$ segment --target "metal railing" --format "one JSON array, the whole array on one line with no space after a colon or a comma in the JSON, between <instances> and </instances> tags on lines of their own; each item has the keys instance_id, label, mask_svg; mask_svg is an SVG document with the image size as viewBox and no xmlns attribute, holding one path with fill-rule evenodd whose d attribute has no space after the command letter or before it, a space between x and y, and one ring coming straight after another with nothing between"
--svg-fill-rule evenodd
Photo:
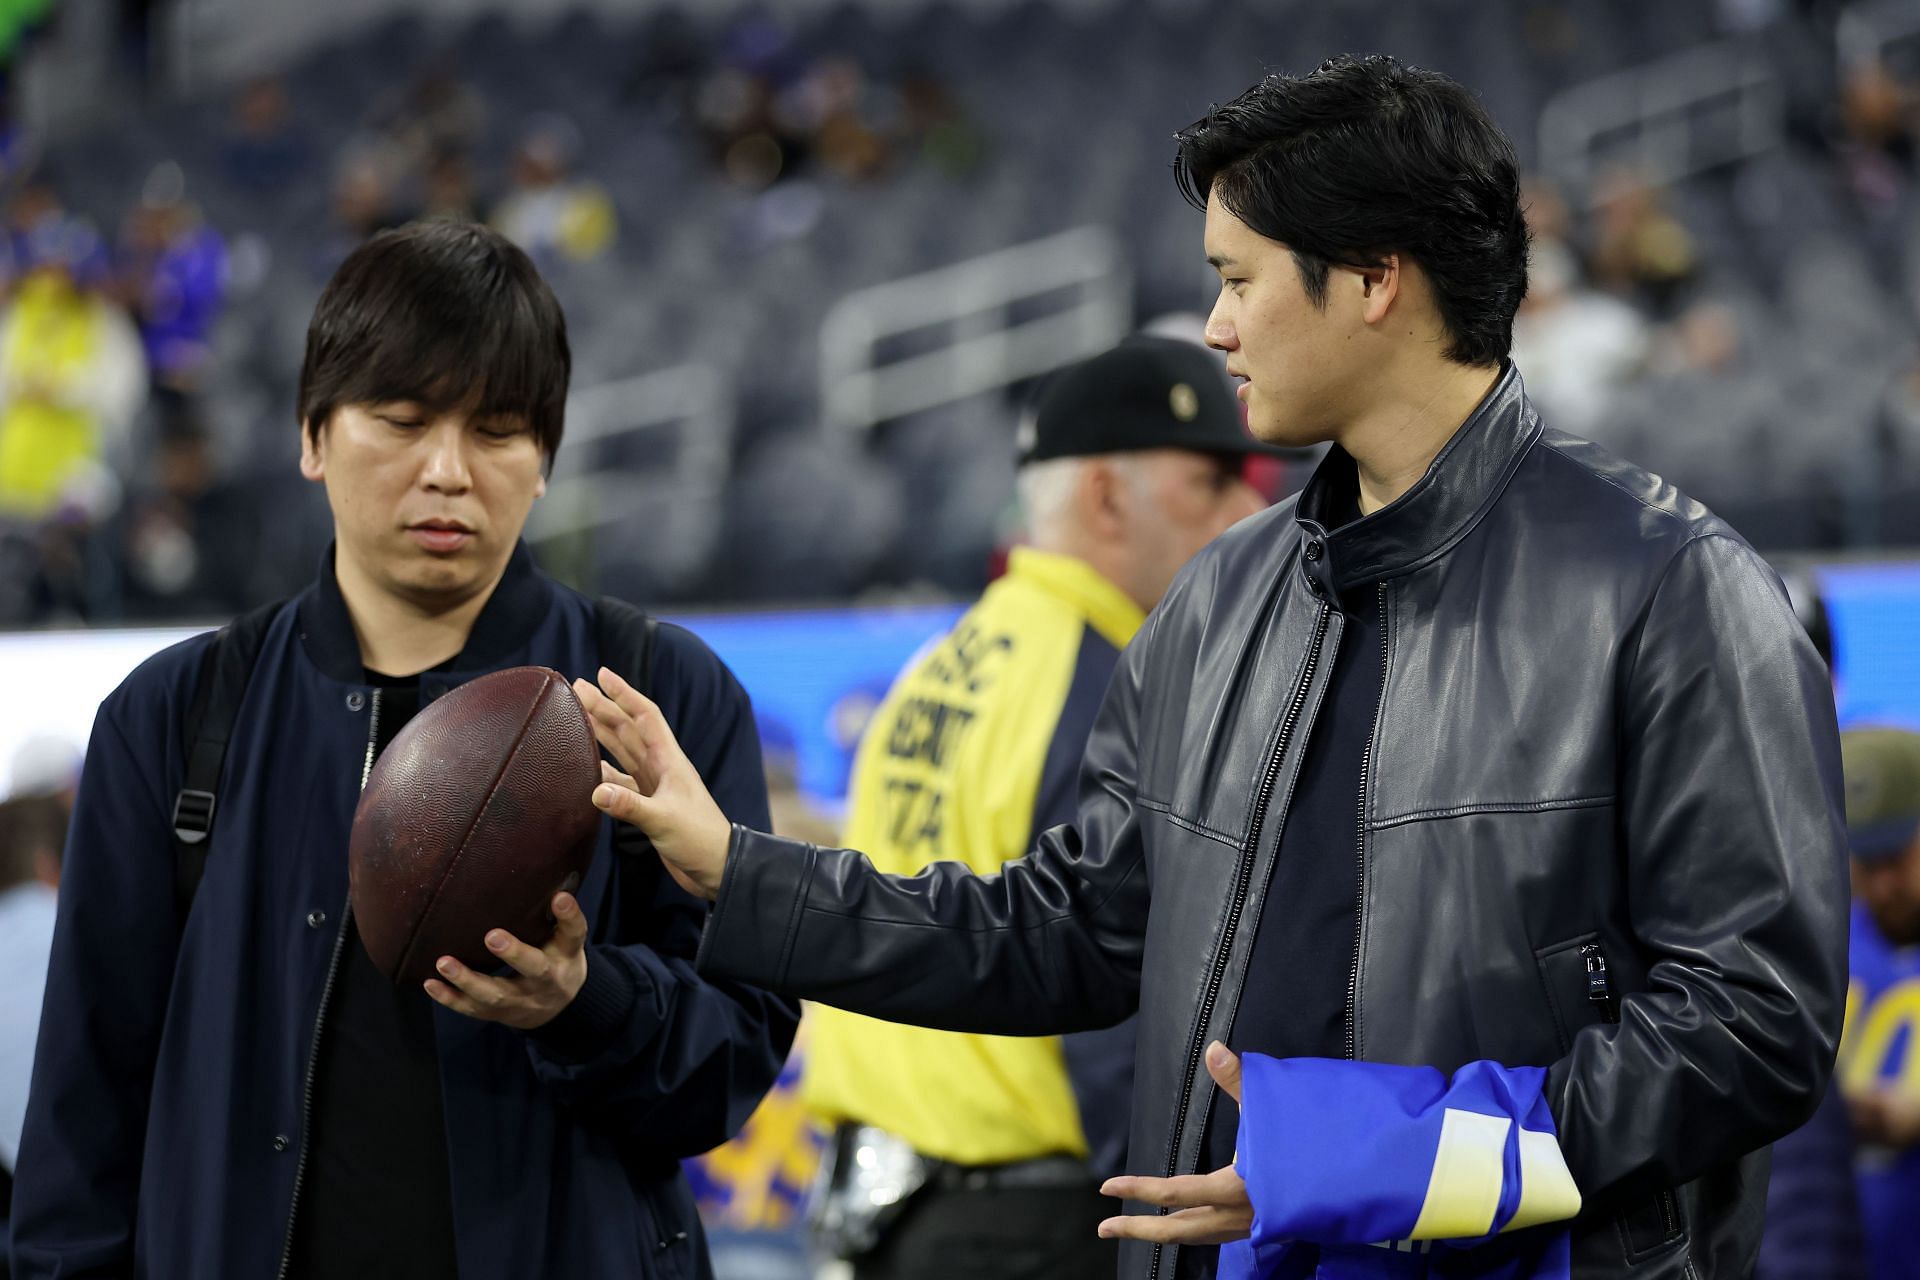
<instances>
[{"instance_id":1,"label":"metal railing","mask_svg":"<svg viewBox=\"0 0 1920 1280\"><path fill-rule=\"evenodd\" d=\"M1843 78L1851 69L1875 63L1896 61L1888 54L1897 49L1910 54L1920 53L1920 5L1911 0L1868 0L1851 6L1842 12L1836 24L1836 53Z\"/></svg>"},{"instance_id":2,"label":"metal railing","mask_svg":"<svg viewBox=\"0 0 1920 1280\"><path fill-rule=\"evenodd\" d=\"M1783 95L1763 51L1736 39L1702 46L1570 88L1546 102L1538 125L1541 167L1574 192L1592 194L1594 180L1613 167L1629 167L1650 183L1663 184L1763 153L1779 145L1783 136Z\"/></svg>"},{"instance_id":3,"label":"metal railing","mask_svg":"<svg viewBox=\"0 0 1920 1280\"><path fill-rule=\"evenodd\" d=\"M1123 337L1131 320L1131 274L1120 239L1106 227L1087 226L853 293L836 304L823 320L820 341L820 377L824 419L830 427L860 433L890 419L972 397L1102 351ZM886 354L887 343L924 333L933 341L932 349L893 359Z\"/></svg>"},{"instance_id":4,"label":"metal railing","mask_svg":"<svg viewBox=\"0 0 1920 1280\"><path fill-rule=\"evenodd\" d=\"M652 521L645 546L628 549L629 558L643 556L650 567L669 580L682 580L707 564L720 531L736 421L736 401L724 371L707 364L689 363L578 390L568 398L566 434L544 497L536 503L528 521L528 539L537 543L559 543L640 519ZM604 461L605 446L628 439L656 439L672 454L672 464L662 470ZM594 547L596 556L623 554L619 548Z\"/></svg>"}]
</instances>

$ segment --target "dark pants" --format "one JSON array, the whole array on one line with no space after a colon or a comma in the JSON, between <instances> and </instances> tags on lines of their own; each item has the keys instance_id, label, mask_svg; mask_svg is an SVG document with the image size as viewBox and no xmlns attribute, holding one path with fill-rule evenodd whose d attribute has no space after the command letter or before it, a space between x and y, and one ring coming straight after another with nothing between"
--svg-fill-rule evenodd
<instances>
[{"instance_id":1,"label":"dark pants","mask_svg":"<svg viewBox=\"0 0 1920 1280\"><path fill-rule=\"evenodd\" d=\"M1120 1211L1120 1201L1101 1196L1092 1182L1083 1187L1061 1188L956 1189L930 1188L918 1193L872 1252L855 1262L855 1280L975 1280L981 1277L1003 1280L1114 1280L1118 1266L1118 1241L1098 1239L1096 1224Z\"/></svg>"}]
</instances>

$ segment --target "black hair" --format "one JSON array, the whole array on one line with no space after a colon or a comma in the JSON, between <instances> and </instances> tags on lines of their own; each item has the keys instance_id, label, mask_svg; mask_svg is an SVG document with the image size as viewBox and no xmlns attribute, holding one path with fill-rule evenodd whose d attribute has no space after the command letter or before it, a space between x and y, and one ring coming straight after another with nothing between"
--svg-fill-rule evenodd
<instances>
[{"instance_id":1,"label":"black hair","mask_svg":"<svg viewBox=\"0 0 1920 1280\"><path fill-rule=\"evenodd\" d=\"M1445 357L1470 366L1498 365L1510 351L1514 316L1526 291L1528 234L1521 207L1517 164L1511 143L1469 91L1444 75L1404 65L1388 55L1332 58L1304 78L1274 74L1177 134L1176 180L1188 201L1204 209L1210 192L1250 229L1290 248L1310 300L1323 307L1331 265L1373 266L1395 251L1417 262L1430 282L1449 341Z\"/></svg>"},{"instance_id":2,"label":"black hair","mask_svg":"<svg viewBox=\"0 0 1920 1280\"><path fill-rule=\"evenodd\" d=\"M298 411L303 430L317 437L338 406L412 400L432 414L466 407L476 415L518 419L534 434L549 464L561 443L571 359L563 311L527 254L504 237L478 224L439 220L411 224L375 234L350 253L323 290L310 323L298 392Z\"/></svg>"}]
</instances>

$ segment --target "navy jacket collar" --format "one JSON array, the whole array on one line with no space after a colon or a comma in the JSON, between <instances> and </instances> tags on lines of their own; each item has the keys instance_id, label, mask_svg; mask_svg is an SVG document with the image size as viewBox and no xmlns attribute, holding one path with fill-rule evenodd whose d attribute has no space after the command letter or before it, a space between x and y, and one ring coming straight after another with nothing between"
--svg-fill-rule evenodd
<instances>
[{"instance_id":1,"label":"navy jacket collar","mask_svg":"<svg viewBox=\"0 0 1920 1280\"><path fill-rule=\"evenodd\" d=\"M524 541L518 543L498 584L477 617L465 647L449 666L452 673L475 673L489 670L526 648L534 630L552 607L551 586L539 571ZM364 668L355 631L335 574L335 547L330 543L323 556L317 581L299 598L299 631L309 656L328 677L347 683L364 683Z\"/></svg>"},{"instance_id":2,"label":"navy jacket collar","mask_svg":"<svg viewBox=\"0 0 1920 1280\"><path fill-rule=\"evenodd\" d=\"M1330 450L1304 489L1295 516L1303 532L1303 568L1324 592L1335 593L1414 570L1445 551L1469 531L1501 490L1542 429L1515 368L1510 362L1481 403L1437 456L1422 479L1397 501L1365 518L1334 528L1353 511L1358 491L1357 470L1353 458L1337 445Z\"/></svg>"}]
</instances>

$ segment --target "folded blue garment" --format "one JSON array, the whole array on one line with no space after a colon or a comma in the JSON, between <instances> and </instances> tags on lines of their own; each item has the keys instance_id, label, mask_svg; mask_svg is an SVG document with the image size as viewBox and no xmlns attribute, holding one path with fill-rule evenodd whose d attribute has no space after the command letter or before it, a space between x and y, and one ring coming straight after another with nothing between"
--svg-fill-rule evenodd
<instances>
[{"instance_id":1,"label":"folded blue garment","mask_svg":"<svg viewBox=\"0 0 1920 1280\"><path fill-rule=\"evenodd\" d=\"M1566 1222L1578 1213L1582 1201L1560 1151L1544 1092L1546 1070L1475 1062L1448 1079L1436 1069L1312 1058L1277 1059L1249 1052L1241 1058L1242 1102L1236 1161L1255 1212L1251 1238L1221 1249L1220 1280L1293 1280L1297 1277L1374 1278L1470 1277L1489 1280L1566 1280L1571 1262Z\"/></svg>"}]
</instances>

